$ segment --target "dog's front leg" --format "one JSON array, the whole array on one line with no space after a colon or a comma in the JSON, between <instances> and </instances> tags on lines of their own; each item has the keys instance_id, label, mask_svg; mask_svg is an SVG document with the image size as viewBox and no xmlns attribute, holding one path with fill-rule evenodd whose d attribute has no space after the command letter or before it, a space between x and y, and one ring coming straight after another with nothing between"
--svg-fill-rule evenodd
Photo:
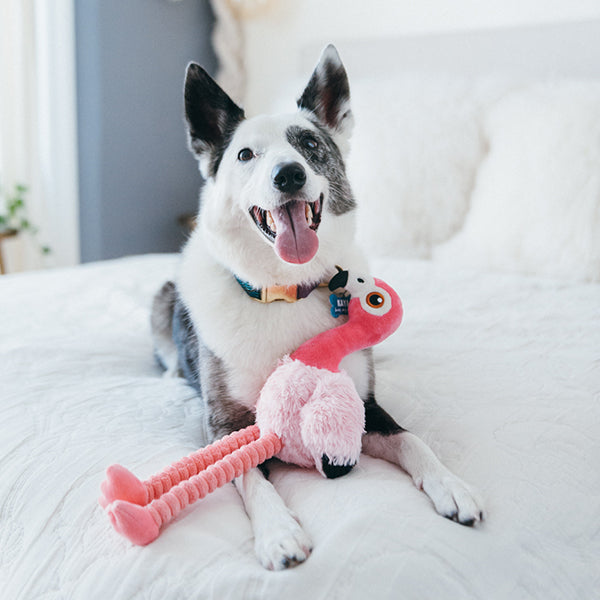
<instances>
[{"instance_id":1,"label":"dog's front leg","mask_svg":"<svg viewBox=\"0 0 600 600\"><path fill-rule=\"evenodd\" d=\"M472 525L483 519L483 510L480 501L468 486L445 467L426 444L416 436L400 427L389 414L385 411L372 398L365 403L366 433L363 437L363 452L377 458L381 458L398 465L411 476L416 486L428 495L438 513L464 525Z\"/></svg>"},{"instance_id":2,"label":"dog's front leg","mask_svg":"<svg viewBox=\"0 0 600 600\"><path fill-rule=\"evenodd\" d=\"M244 502L246 511L252 523L255 537L255 549L258 559L264 567L273 570L279 570L300 564L306 560L310 554L312 549L311 542L292 512L288 509L283 500L273 486L266 478L260 469L254 468L235 480L235 484Z\"/></svg>"}]
</instances>

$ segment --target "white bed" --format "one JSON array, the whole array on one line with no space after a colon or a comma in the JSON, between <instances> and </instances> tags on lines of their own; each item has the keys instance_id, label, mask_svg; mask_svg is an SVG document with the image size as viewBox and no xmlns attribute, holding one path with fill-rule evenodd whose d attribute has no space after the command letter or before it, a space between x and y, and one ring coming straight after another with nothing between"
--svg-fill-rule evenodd
<instances>
[{"instance_id":1,"label":"white bed","mask_svg":"<svg viewBox=\"0 0 600 600\"><path fill-rule=\"evenodd\" d=\"M148 547L134 547L114 532L97 501L104 469L113 462L122 462L144 478L204 443L201 405L181 379L164 379L153 361L148 319L152 293L176 268L176 256L155 254L45 273L0 278L0 345L0 468L0 589L6 599L269 598L303 599L362 598L595 598L599 589L599 529L600 285L446 268L428 261L378 260L372 270L395 286L405 303L405 320L399 331L376 350L379 401L403 424L427 440L450 468L476 487L484 497L489 517L483 526L469 530L437 515L427 499L397 467L366 456L348 477L327 481L315 472L282 466L273 470L272 481L301 520L316 547L307 563L281 574L263 570L254 556L251 530L241 502L232 485L191 506Z\"/></svg>"}]
</instances>

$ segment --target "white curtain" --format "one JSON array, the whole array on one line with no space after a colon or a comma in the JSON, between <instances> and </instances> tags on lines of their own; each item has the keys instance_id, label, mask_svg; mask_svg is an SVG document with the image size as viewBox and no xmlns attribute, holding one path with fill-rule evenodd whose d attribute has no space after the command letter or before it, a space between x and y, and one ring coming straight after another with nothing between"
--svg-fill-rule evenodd
<instances>
[{"instance_id":1,"label":"white curtain","mask_svg":"<svg viewBox=\"0 0 600 600\"><path fill-rule=\"evenodd\" d=\"M73 0L0 0L0 185L9 191L17 183L27 186L26 202L29 219L39 230L35 238L25 235L4 243L5 257L11 271L36 268L48 265L69 265L79 261L78 239L75 76ZM38 248L43 244L51 247L51 254L44 258Z\"/></svg>"}]
</instances>

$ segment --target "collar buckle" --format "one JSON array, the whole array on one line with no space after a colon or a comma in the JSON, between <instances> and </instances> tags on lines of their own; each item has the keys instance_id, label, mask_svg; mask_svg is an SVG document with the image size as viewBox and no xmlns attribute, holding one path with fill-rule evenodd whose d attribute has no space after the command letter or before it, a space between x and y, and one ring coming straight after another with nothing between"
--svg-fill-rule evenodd
<instances>
[{"instance_id":1,"label":"collar buckle","mask_svg":"<svg viewBox=\"0 0 600 600\"><path fill-rule=\"evenodd\" d=\"M298 285L282 286L275 285L261 289L261 302L268 303L281 300L290 303L296 302L298 299Z\"/></svg>"}]
</instances>

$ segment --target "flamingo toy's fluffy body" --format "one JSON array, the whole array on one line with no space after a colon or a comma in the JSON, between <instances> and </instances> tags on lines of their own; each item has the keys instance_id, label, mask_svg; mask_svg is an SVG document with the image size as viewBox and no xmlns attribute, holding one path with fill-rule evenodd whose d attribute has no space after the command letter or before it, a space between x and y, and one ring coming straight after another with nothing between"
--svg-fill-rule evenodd
<instances>
[{"instance_id":1,"label":"flamingo toy's fluffy body","mask_svg":"<svg viewBox=\"0 0 600 600\"><path fill-rule=\"evenodd\" d=\"M284 357L264 385L256 407L256 423L186 457L144 482L119 464L108 467L99 502L106 510L115 529L135 544L144 545L156 539L162 526L168 522L183 508L273 456L304 467L314 467L329 478L346 474L359 459L365 416L364 406L349 375L339 369L340 361L347 355L380 342L396 330L402 320L402 305L395 291L382 281L366 277L355 277L341 270L330 282L330 289L344 288L352 295L348 305L348 319L344 324L324 332L304 343L292 355Z\"/></svg>"},{"instance_id":2,"label":"flamingo toy's fluffy body","mask_svg":"<svg viewBox=\"0 0 600 600\"><path fill-rule=\"evenodd\" d=\"M333 473L341 475L357 462L361 451L361 441L364 430L364 405L357 393L352 379L344 372L334 372L305 364L297 359L286 357L266 382L257 405L256 422L261 432L273 431L282 441L282 450L276 455L280 460L306 467L315 467L324 475L331 477ZM330 469L331 465L342 469Z\"/></svg>"}]
</instances>

